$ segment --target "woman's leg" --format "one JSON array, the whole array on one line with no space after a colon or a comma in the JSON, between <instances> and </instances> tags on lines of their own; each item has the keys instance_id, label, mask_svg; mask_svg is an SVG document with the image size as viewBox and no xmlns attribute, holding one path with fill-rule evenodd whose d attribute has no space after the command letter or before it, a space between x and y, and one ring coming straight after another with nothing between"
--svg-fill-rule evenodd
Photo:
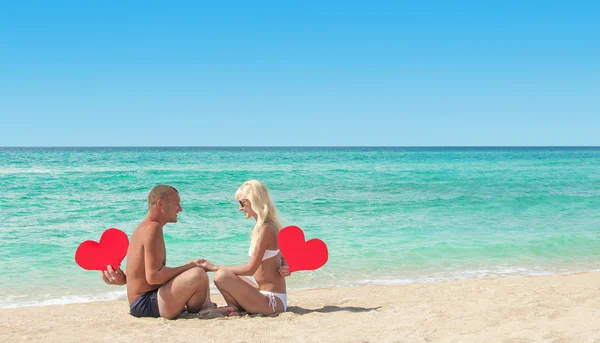
<instances>
[{"instance_id":1,"label":"woman's leg","mask_svg":"<svg viewBox=\"0 0 600 343\"><path fill-rule=\"evenodd\" d=\"M267 297L259 292L257 288L253 287L251 282L242 279L229 270L225 269L221 269L215 273L214 280L215 284L229 305L242 309L250 313L261 314L271 314L275 312L282 312L284 308L283 303L275 296L276 302L275 310L269 305L269 301Z\"/></svg>"},{"instance_id":2,"label":"woman's leg","mask_svg":"<svg viewBox=\"0 0 600 343\"><path fill-rule=\"evenodd\" d=\"M243 309L239 303L235 300L235 298L225 291L221 289L219 289L224 298L227 303L231 308L231 311L234 312L242 311ZM243 276L237 276L239 279L243 281L249 285L253 288L257 290L259 289L258 285L257 285L247 278Z\"/></svg>"}]
</instances>

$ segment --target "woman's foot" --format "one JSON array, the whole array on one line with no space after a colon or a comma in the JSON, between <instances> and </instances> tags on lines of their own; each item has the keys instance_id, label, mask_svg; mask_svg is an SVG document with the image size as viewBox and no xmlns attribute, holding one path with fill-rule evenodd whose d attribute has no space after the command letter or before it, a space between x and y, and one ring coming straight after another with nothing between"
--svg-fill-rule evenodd
<instances>
[{"instance_id":1,"label":"woman's foot","mask_svg":"<svg viewBox=\"0 0 600 343\"><path fill-rule=\"evenodd\" d=\"M228 315L230 317L238 316L242 316L248 313L246 312L244 312L236 310L236 311L229 312Z\"/></svg>"},{"instance_id":2,"label":"woman's foot","mask_svg":"<svg viewBox=\"0 0 600 343\"><path fill-rule=\"evenodd\" d=\"M215 311L227 315L232 312L238 311L238 309L236 307L232 306L225 306L221 307L218 307L213 310Z\"/></svg>"}]
</instances>

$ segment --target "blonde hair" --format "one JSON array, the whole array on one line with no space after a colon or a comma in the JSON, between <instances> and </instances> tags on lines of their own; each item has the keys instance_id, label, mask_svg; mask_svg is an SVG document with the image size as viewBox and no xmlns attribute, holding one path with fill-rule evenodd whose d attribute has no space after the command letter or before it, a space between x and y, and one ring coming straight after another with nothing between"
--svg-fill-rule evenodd
<instances>
[{"instance_id":1,"label":"blonde hair","mask_svg":"<svg viewBox=\"0 0 600 343\"><path fill-rule=\"evenodd\" d=\"M259 230L267 219L270 219L274 224L278 232L281 228L276 208L265 185L261 182L257 180L249 180L240 186L235 195L236 200L248 199L250 202L252 210L257 214L257 222L251 233L251 245L252 247Z\"/></svg>"}]
</instances>

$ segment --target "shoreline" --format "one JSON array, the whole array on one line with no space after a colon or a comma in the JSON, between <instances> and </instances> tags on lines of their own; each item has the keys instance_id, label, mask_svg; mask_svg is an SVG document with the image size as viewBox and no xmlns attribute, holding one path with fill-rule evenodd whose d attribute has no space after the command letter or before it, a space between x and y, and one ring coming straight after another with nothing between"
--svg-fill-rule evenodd
<instances>
[{"instance_id":1,"label":"shoreline","mask_svg":"<svg viewBox=\"0 0 600 343\"><path fill-rule=\"evenodd\" d=\"M366 342L458 342L503 341L592 342L600 339L600 272L561 275L488 278L428 283L334 287L289 291L288 312L273 317L249 316L238 318L225 318L213 313L185 314L175 321L150 318L137 319L129 315L126 300L0 309L0 324L3 339L10 341L108 341L112 342L149 341L236 341ZM222 297L214 295L214 299L220 307L223 303Z\"/></svg>"},{"instance_id":2,"label":"shoreline","mask_svg":"<svg viewBox=\"0 0 600 343\"><path fill-rule=\"evenodd\" d=\"M319 285L300 287L288 287L288 292L329 289L349 288L371 286L389 286L423 284L432 284L461 281L511 278L572 275L591 273L600 273L600 269L594 268L589 268L586 270L578 270L559 272L532 272L521 274L499 274L487 276L473 276L467 277L461 276L447 277L436 277L410 278L400 279L396 278L366 279L358 281L342 283L335 285ZM92 295L67 295L60 297L41 300L35 300L28 303L12 304L4 307L0 307L0 311L6 309L14 309L32 307L41 307L91 303L121 301L127 299L125 286L110 286L113 290ZM212 277L210 277L211 289L210 291L211 295L220 295L213 282Z\"/></svg>"}]
</instances>

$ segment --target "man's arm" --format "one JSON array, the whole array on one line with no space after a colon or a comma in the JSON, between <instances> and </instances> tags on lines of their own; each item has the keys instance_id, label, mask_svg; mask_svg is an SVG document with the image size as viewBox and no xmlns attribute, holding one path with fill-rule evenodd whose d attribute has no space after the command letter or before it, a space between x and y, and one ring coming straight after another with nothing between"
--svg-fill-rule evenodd
<instances>
[{"instance_id":1,"label":"man's arm","mask_svg":"<svg viewBox=\"0 0 600 343\"><path fill-rule=\"evenodd\" d=\"M145 273L147 282L152 285L161 285L167 282L176 276L188 270L197 266L196 264L191 261L184 265L174 268L170 268L163 265L165 254L165 247L162 229L157 225L147 227L148 232L145 241L143 242L144 246Z\"/></svg>"}]
</instances>

